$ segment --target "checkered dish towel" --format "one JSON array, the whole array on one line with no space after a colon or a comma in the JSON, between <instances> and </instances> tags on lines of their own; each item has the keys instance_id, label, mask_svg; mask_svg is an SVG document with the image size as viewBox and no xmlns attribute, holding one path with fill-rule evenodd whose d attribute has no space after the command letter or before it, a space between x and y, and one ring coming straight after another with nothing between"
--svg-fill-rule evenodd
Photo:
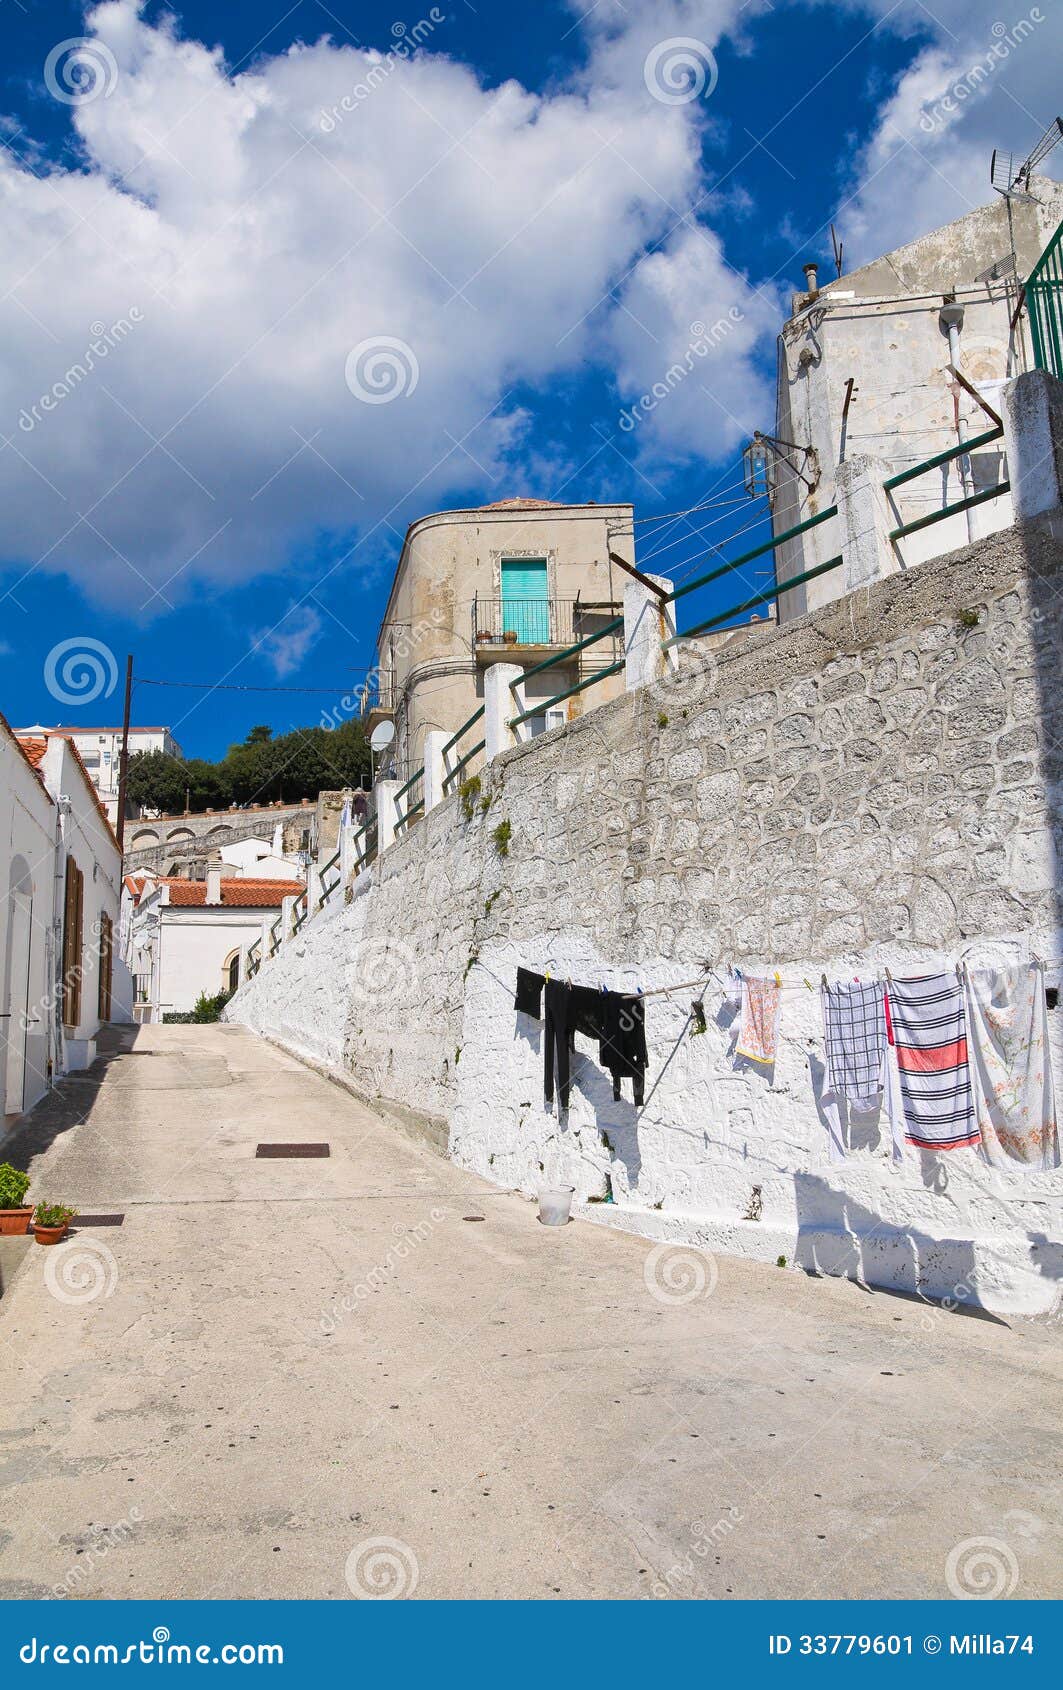
<instances>
[{"instance_id":1,"label":"checkered dish towel","mask_svg":"<svg viewBox=\"0 0 1063 1690\"><path fill-rule=\"evenodd\" d=\"M887 988L899 1083L899 1101L906 1141L917 1148L938 1151L980 1145L981 1140L975 1115L969 1062L963 986L954 974L942 974L903 980L891 979Z\"/></svg>"},{"instance_id":2,"label":"checkered dish towel","mask_svg":"<svg viewBox=\"0 0 1063 1690\"><path fill-rule=\"evenodd\" d=\"M833 1091L859 1110L871 1110L880 1099L883 1087L883 1063L886 1045L886 1026L883 993L880 983L855 983L849 984L823 985L821 989L826 1054L830 1084Z\"/></svg>"}]
</instances>

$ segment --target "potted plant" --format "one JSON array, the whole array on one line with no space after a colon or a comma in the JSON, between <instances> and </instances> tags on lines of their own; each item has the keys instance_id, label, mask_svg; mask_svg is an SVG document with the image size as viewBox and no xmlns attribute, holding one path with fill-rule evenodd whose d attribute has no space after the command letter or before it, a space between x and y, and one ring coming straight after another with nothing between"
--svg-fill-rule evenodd
<instances>
[{"instance_id":1,"label":"potted plant","mask_svg":"<svg viewBox=\"0 0 1063 1690\"><path fill-rule=\"evenodd\" d=\"M503 636L505 645L516 645L518 638L518 631L515 629L505 629Z\"/></svg>"},{"instance_id":2,"label":"potted plant","mask_svg":"<svg viewBox=\"0 0 1063 1690\"><path fill-rule=\"evenodd\" d=\"M23 1200L30 1183L29 1175L5 1162L0 1167L0 1235L21 1235L28 1233L33 1205L24 1205Z\"/></svg>"},{"instance_id":3,"label":"potted plant","mask_svg":"<svg viewBox=\"0 0 1063 1690\"><path fill-rule=\"evenodd\" d=\"M75 1208L62 1204L38 1203L34 1211L34 1236L38 1244L45 1245L57 1244L66 1233L69 1222L79 1212Z\"/></svg>"}]
</instances>

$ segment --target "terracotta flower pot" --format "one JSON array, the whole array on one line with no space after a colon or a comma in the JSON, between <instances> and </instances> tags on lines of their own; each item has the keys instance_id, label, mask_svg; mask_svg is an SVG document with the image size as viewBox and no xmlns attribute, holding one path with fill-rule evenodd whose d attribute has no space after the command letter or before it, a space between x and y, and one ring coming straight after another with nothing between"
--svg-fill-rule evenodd
<instances>
[{"instance_id":1,"label":"terracotta flower pot","mask_svg":"<svg viewBox=\"0 0 1063 1690\"><path fill-rule=\"evenodd\" d=\"M65 1222L57 1226L46 1226L36 1225L34 1229L34 1236L37 1243L41 1245L54 1245L61 1241L67 1231L69 1223Z\"/></svg>"},{"instance_id":2,"label":"terracotta flower pot","mask_svg":"<svg viewBox=\"0 0 1063 1690\"><path fill-rule=\"evenodd\" d=\"M24 1235L28 1232L33 1211L33 1205L0 1210L0 1235Z\"/></svg>"}]
</instances>

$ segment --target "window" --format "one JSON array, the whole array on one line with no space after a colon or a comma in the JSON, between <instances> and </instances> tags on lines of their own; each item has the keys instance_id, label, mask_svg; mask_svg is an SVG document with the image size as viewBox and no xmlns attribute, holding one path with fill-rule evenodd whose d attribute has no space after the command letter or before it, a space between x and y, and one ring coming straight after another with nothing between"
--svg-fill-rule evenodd
<instances>
[{"instance_id":1,"label":"window","mask_svg":"<svg viewBox=\"0 0 1063 1690\"><path fill-rule=\"evenodd\" d=\"M515 644L549 644L549 617L547 559L502 560L501 570L503 634L516 634Z\"/></svg>"},{"instance_id":2,"label":"window","mask_svg":"<svg viewBox=\"0 0 1063 1690\"><path fill-rule=\"evenodd\" d=\"M68 856L66 863L63 938L63 976L62 980L63 1024L72 1029L80 1025L81 1013L83 895L84 877L72 856Z\"/></svg>"},{"instance_id":3,"label":"window","mask_svg":"<svg viewBox=\"0 0 1063 1690\"><path fill-rule=\"evenodd\" d=\"M113 953L113 924L109 914L101 913L100 920L99 967L98 982L98 1016L101 1021L110 1021L111 1015Z\"/></svg>"},{"instance_id":4,"label":"window","mask_svg":"<svg viewBox=\"0 0 1063 1690\"><path fill-rule=\"evenodd\" d=\"M226 988L231 994L236 991L240 982L240 953L236 950L229 959L225 972L226 976Z\"/></svg>"}]
</instances>

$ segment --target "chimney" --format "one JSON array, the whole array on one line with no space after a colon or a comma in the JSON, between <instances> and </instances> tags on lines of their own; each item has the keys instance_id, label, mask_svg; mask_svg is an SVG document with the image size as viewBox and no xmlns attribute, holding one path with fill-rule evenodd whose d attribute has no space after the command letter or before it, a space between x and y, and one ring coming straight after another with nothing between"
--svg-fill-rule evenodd
<instances>
[{"instance_id":1,"label":"chimney","mask_svg":"<svg viewBox=\"0 0 1063 1690\"><path fill-rule=\"evenodd\" d=\"M207 905L220 905L222 901L221 892L221 878L222 872L221 865L208 865L206 872L206 894L205 901Z\"/></svg>"},{"instance_id":2,"label":"chimney","mask_svg":"<svg viewBox=\"0 0 1063 1690\"><path fill-rule=\"evenodd\" d=\"M818 262L810 261L803 266L807 293L814 296L818 291L817 277L818 273Z\"/></svg>"}]
</instances>

